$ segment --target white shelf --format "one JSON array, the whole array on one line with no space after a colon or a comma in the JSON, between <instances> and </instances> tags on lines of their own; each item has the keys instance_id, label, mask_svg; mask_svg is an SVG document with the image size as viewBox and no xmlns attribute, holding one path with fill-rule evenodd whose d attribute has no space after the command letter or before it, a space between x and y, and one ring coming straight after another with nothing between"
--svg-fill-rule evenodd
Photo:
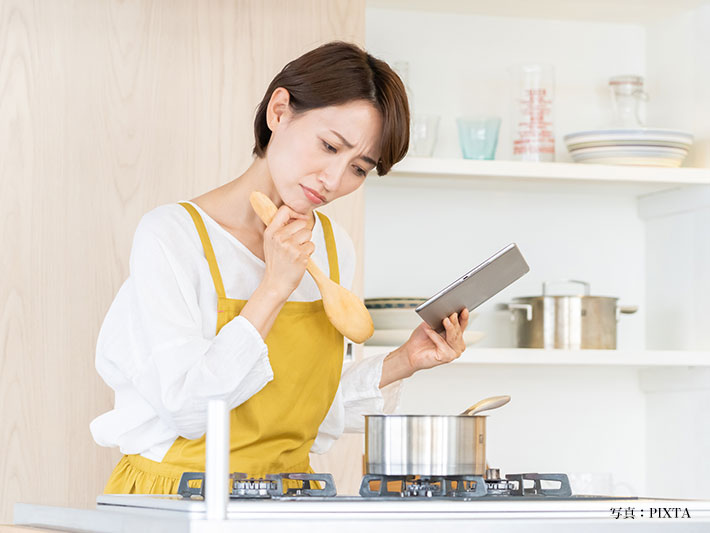
<instances>
[{"instance_id":1,"label":"white shelf","mask_svg":"<svg viewBox=\"0 0 710 533\"><path fill-rule=\"evenodd\" d=\"M675 351L617 350L556 350L501 348L472 348L467 349L453 364L536 365L581 366L620 366L642 368L669 367L710 367L710 351ZM395 347L365 346L364 353L366 357L391 351Z\"/></svg>"},{"instance_id":2,"label":"white shelf","mask_svg":"<svg viewBox=\"0 0 710 533\"><path fill-rule=\"evenodd\" d=\"M407 157L395 166L386 177L367 181L373 184L380 180L390 185L408 178L440 180L446 178L477 184L498 186L502 184L518 185L524 183L537 187L541 185L553 185L557 191L562 186L568 185L581 190L598 189L602 191L610 187L637 195L641 195L689 185L710 185L710 168L672 168L586 164L555 162L539 162L471 160L452 158L421 158Z\"/></svg>"},{"instance_id":3,"label":"white shelf","mask_svg":"<svg viewBox=\"0 0 710 533\"><path fill-rule=\"evenodd\" d=\"M474 15L522 18L564 20L575 20L637 24L658 22L701 5L703 0L676 0L672 2L665 0L627 0L623 2L584 0L549 0L545 2L531 2L523 0L439 0L434 3L429 0L367 0L366 5L370 8L447 12Z\"/></svg>"}]
</instances>

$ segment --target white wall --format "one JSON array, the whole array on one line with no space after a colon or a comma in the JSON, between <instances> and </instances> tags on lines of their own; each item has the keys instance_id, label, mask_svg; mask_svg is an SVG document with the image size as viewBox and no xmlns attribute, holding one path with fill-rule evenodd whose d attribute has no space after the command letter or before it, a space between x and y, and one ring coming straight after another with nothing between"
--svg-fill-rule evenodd
<instances>
[{"instance_id":1,"label":"white wall","mask_svg":"<svg viewBox=\"0 0 710 533\"><path fill-rule=\"evenodd\" d=\"M639 207L647 229L647 291L649 308L647 338L649 348L673 348L707 350L710 358L710 202L710 186L652 195L642 200ZM642 372L642 385L647 401L647 489L658 496L710 497L710 489L706 481L710 473L708 454L710 447L710 373L696 368L679 368L669 372L649 370ZM707 59L710 48L710 5L706 4L690 12L670 17L649 28L647 35L648 68L652 83L650 89L662 103L654 109L659 121L672 122L695 133L695 143L685 164L710 168L710 64Z\"/></svg>"},{"instance_id":2,"label":"white wall","mask_svg":"<svg viewBox=\"0 0 710 533\"><path fill-rule=\"evenodd\" d=\"M707 30L710 25L710 4L706 3L690 11L676 14L648 27L646 34L648 87L653 105L649 109L649 123L683 129L694 134L695 140L684 166L710 167L710 76L708 53L710 49L710 34Z\"/></svg>"},{"instance_id":3,"label":"white wall","mask_svg":"<svg viewBox=\"0 0 710 533\"><path fill-rule=\"evenodd\" d=\"M649 310L648 321L648 346L657 349L670 347L692 350L706 350L710 359L710 219L710 187L688 190L681 189L649 196L640 202L640 214L646 220L648 261L647 277ZM691 368L676 368L663 371L650 369L642 372L641 384L647 399L647 489L660 496L702 497L710 499L710 488L706 482L710 472L708 453L710 448L710 373L707 369ZM684 482L678 484L679 472Z\"/></svg>"},{"instance_id":4,"label":"white wall","mask_svg":"<svg viewBox=\"0 0 710 533\"><path fill-rule=\"evenodd\" d=\"M650 349L710 350L710 258L710 186L688 189L678 189L646 196L639 203L639 213L645 221L647 249L647 292L649 305L647 343Z\"/></svg>"}]
</instances>

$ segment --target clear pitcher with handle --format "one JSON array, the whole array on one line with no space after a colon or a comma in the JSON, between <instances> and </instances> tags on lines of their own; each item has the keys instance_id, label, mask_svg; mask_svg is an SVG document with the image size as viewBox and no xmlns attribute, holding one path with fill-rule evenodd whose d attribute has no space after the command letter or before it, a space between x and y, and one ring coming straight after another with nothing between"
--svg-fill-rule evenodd
<instances>
[{"instance_id":1,"label":"clear pitcher with handle","mask_svg":"<svg viewBox=\"0 0 710 533\"><path fill-rule=\"evenodd\" d=\"M610 78L609 85L612 97L612 105L613 113L612 122L614 126L624 128L642 128L645 124L645 104L648 99L648 94L643 90L644 78L637 75L620 75Z\"/></svg>"}]
</instances>

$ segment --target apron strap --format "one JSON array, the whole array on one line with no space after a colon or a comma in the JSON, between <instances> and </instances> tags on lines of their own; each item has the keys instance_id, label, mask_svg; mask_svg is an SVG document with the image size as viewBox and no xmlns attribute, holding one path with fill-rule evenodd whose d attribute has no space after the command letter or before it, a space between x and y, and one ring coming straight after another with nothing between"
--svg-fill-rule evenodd
<instances>
[{"instance_id":1,"label":"apron strap","mask_svg":"<svg viewBox=\"0 0 710 533\"><path fill-rule=\"evenodd\" d=\"M222 299L226 297L224 286L212 245L202 218L195 208L190 203L182 202L179 204L184 207L191 216L198 232L210 270L218 297Z\"/></svg>"},{"instance_id":2,"label":"apron strap","mask_svg":"<svg viewBox=\"0 0 710 533\"><path fill-rule=\"evenodd\" d=\"M322 225L328 258L330 277L331 280L338 284L340 283L339 278L339 267L336 246L331 222L328 217L319 212L316 211Z\"/></svg>"},{"instance_id":3,"label":"apron strap","mask_svg":"<svg viewBox=\"0 0 710 533\"><path fill-rule=\"evenodd\" d=\"M222 279L214 251L203 220L195 208L190 203L182 202L179 204L184 207L191 216L198 232L210 270L218 297L225 298L226 296ZM324 236L328 258L330 279L336 283L340 284L339 275L339 266L334 236L331 222L328 217L319 212L316 212L323 228Z\"/></svg>"}]
</instances>

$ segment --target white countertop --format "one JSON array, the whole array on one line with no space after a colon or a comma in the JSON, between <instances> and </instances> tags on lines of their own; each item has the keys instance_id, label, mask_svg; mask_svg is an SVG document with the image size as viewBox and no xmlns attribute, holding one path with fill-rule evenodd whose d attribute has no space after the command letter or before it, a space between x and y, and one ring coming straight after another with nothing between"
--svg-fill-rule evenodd
<instances>
[{"instance_id":1,"label":"white countertop","mask_svg":"<svg viewBox=\"0 0 710 533\"><path fill-rule=\"evenodd\" d=\"M135 495L106 495L98 497L97 510L85 510L24 504L15 504L15 524L62 528L69 531L106 533L137 531L148 533L183 532L215 533L244 531L245 526L269 530L286 527L291 532L313 532L315 525L319 529L334 528L340 533L353 531L358 533L379 531L411 533L413 527L430 527L444 522L446 526L475 527L477 532L515 533L554 532L630 531L667 532L706 532L710 530L710 501L657 499L646 498L598 500L582 499L561 500L505 499L485 499L473 501L391 499L383 500L364 499L357 497L315 498L292 500L232 500L228 505L228 520L216 522L205 520L204 502L199 500L184 500L179 497ZM659 512L666 518L651 517L652 510L667 509ZM634 509L634 518L628 516L628 509ZM620 510L617 519L611 508ZM681 518L686 509L690 517Z\"/></svg>"}]
</instances>

